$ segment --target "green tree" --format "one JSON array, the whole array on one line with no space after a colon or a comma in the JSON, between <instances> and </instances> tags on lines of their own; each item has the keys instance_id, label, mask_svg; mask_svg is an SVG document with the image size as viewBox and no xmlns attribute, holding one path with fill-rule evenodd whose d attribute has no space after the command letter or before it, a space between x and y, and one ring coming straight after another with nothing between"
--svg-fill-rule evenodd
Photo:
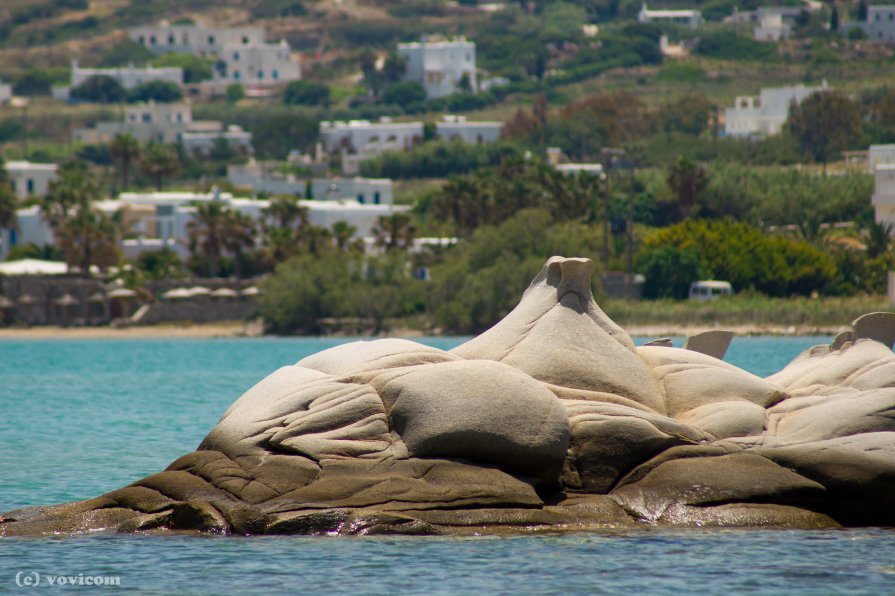
<instances>
[{"instance_id":1,"label":"green tree","mask_svg":"<svg viewBox=\"0 0 895 596\"><path fill-rule=\"evenodd\" d=\"M398 250L406 250L412 247L416 234L416 227L413 223L410 214L403 212L397 212L388 216L380 216L372 231L376 245L389 251Z\"/></svg>"},{"instance_id":2,"label":"green tree","mask_svg":"<svg viewBox=\"0 0 895 596\"><path fill-rule=\"evenodd\" d=\"M809 96L800 104L791 106L786 125L787 132L795 138L804 153L810 156L817 162L825 164L840 151L853 147L860 140L862 117L859 106L844 93L836 91L818 91Z\"/></svg>"},{"instance_id":3,"label":"green tree","mask_svg":"<svg viewBox=\"0 0 895 596\"><path fill-rule=\"evenodd\" d=\"M357 228L344 221L338 221L333 224L332 229L333 237L339 250L343 252L348 250L351 246L351 240L357 232Z\"/></svg>"},{"instance_id":4,"label":"green tree","mask_svg":"<svg viewBox=\"0 0 895 596\"><path fill-rule=\"evenodd\" d=\"M136 258L135 265L148 279L174 279L183 277L185 275L183 264L176 251L167 247L160 250L143 252Z\"/></svg>"},{"instance_id":5,"label":"green tree","mask_svg":"<svg viewBox=\"0 0 895 596\"><path fill-rule=\"evenodd\" d=\"M858 7L857 17L858 21L863 22L867 22L868 18L868 6L865 0L860 0Z\"/></svg>"},{"instance_id":6,"label":"green tree","mask_svg":"<svg viewBox=\"0 0 895 596\"><path fill-rule=\"evenodd\" d=\"M131 135L127 133L121 133L116 135L109 144L108 149L110 157L118 170L121 177L122 190L127 190L129 181L129 175L132 168L140 159L141 149L139 142Z\"/></svg>"},{"instance_id":7,"label":"green tree","mask_svg":"<svg viewBox=\"0 0 895 596\"><path fill-rule=\"evenodd\" d=\"M113 103L122 102L127 99L127 92L116 79L105 75L97 75L90 77L80 84L71 90L71 97L75 99L88 102L107 103Z\"/></svg>"},{"instance_id":8,"label":"green tree","mask_svg":"<svg viewBox=\"0 0 895 596\"><path fill-rule=\"evenodd\" d=\"M216 277L220 272L220 262L224 249L230 222L228 210L224 202L213 200L197 204L195 216L187 225L190 250L192 254L195 268L198 263L207 263L207 276Z\"/></svg>"},{"instance_id":9,"label":"green tree","mask_svg":"<svg viewBox=\"0 0 895 596\"><path fill-rule=\"evenodd\" d=\"M248 215L238 211L231 210L227 212L224 224L225 230L222 240L223 248L233 256L234 272L237 278L243 278L242 262L244 253L255 247L255 236L256 230L254 220Z\"/></svg>"},{"instance_id":10,"label":"green tree","mask_svg":"<svg viewBox=\"0 0 895 596\"><path fill-rule=\"evenodd\" d=\"M419 83L410 81L405 82L391 83L384 88L382 95L382 102L386 104L394 104L406 107L411 104L423 102L426 98L426 94L424 89Z\"/></svg>"},{"instance_id":11,"label":"green tree","mask_svg":"<svg viewBox=\"0 0 895 596\"><path fill-rule=\"evenodd\" d=\"M166 81L155 80L143 83L132 89L127 94L127 99L131 102L145 102L154 101L160 103L170 103L182 100L182 94L180 88L177 84Z\"/></svg>"},{"instance_id":12,"label":"green tree","mask_svg":"<svg viewBox=\"0 0 895 596\"><path fill-rule=\"evenodd\" d=\"M142 44L129 38L116 43L107 50L101 59L99 65L101 68L122 67L130 64L139 65L143 65L153 58L153 53Z\"/></svg>"},{"instance_id":13,"label":"green tree","mask_svg":"<svg viewBox=\"0 0 895 596\"><path fill-rule=\"evenodd\" d=\"M179 172L181 162L175 147L169 144L151 142L145 146L139 161L140 168L144 175L154 180L156 190L161 190L165 180L174 176Z\"/></svg>"},{"instance_id":14,"label":"green tree","mask_svg":"<svg viewBox=\"0 0 895 596\"><path fill-rule=\"evenodd\" d=\"M643 297L650 299L666 298L683 299L688 297L690 284L704 276L701 274L703 267L696 249L683 249L670 246L659 246L650 250L642 252L638 257L637 270L644 275L645 281L642 289Z\"/></svg>"},{"instance_id":15,"label":"green tree","mask_svg":"<svg viewBox=\"0 0 895 596\"><path fill-rule=\"evenodd\" d=\"M833 3L830 19L829 26L831 32L838 32L840 23L839 20L839 14L838 9L835 3Z\"/></svg>"},{"instance_id":16,"label":"green tree","mask_svg":"<svg viewBox=\"0 0 895 596\"><path fill-rule=\"evenodd\" d=\"M399 55L395 52L391 52L386 58L383 64L382 71L382 79L387 83L395 83L401 81L406 73L407 67L406 59Z\"/></svg>"},{"instance_id":17,"label":"green tree","mask_svg":"<svg viewBox=\"0 0 895 596\"><path fill-rule=\"evenodd\" d=\"M244 88L241 84L236 83L228 85L226 92L226 98L229 104L236 104L245 97L245 93Z\"/></svg>"},{"instance_id":18,"label":"green tree","mask_svg":"<svg viewBox=\"0 0 895 596\"><path fill-rule=\"evenodd\" d=\"M152 62L153 66L162 67L179 67L183 69L184 73L184 83L190 84L199 82L213 78L212 62L208 59L193 55L184 53L168 53L155 58Z\"/></svg>"},{"instance_id":19,"label":"green tree","mask_svg":"<svg viewBox=\"0 0 895 596\"><path fill-rule=\"evenodd\" d=\"M871 219L866 224L863 231L863 238L868 259L873 259L890 252L892 248L893 240L893 225L889 222L878 222Z\"/></svg>"},{"instance_id":20,"label":"green tree","mask_svg":"<svg viewBox=\"0 0 895 596\"><path fill-rule=\"evenodd\" d=\"M49 72L44 69L36 68L29 68L13 80L13 91L15 95L22 96L27 96L50 95L52 90L53 78Z\"/></svg>"},{"instance_id":21,"label":"green tree","mask_svg":"<svg viewBox=\"0 0 895 596\"><path fill-rule=\"evenodd\" d=\"M709 177L707 169L702 165L691 161L683 156L677 163L670 167L668 171L667 182L677 200L680 218L687 217L691 212L696 201L709 185Z\"/></svg>"},{"instance_id":22,"label":"green tree","mask_svg":"<svg viewBox=\"0 0 895 596\"><path fill-rule=\"evenodd\" d=\"M40 207L43 218L53 230L56 243L62 251L69 267L78 267L84 276L89 276L91 267L95 265L103 269L119 263L120 257L118 249L116 223L111 217L95 209L94 204L100 195L100 191L88 167L82 162L68 162L59 169L58 178L50 184L49 192L42 201Z\"/></svg>"},{"instance_id":23,"label":"green tree","mask_svg":"<svg viewBox=\"0 0 895 596\"><path fill-rule=\"evenodd\" d=\"M712 108L711 102L702 95L690 94L681 97L674 101L665 104L660 112L661 128L669 135L673 132L682 132L686 134L701 135L707 128Z\"/></svg>"},{"instance_id":24,"label":"green tree","mask_svg":"<svg viewBox=\"0 0 895 596\"><path fill-rule=\"evenodd\" d=\"M329 87L321 83L311 81L300 80L296 81L292 81L288 84L284 93L284 103L291 104L313 106L324 106L329 104L330 98L330 91Z\"/></svg>"}]
</instances>

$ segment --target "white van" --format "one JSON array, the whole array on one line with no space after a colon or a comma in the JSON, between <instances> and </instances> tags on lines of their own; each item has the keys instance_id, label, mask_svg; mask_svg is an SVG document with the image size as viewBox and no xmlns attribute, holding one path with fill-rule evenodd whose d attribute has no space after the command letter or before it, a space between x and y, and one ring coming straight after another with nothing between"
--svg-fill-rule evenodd
<instances>
[{"instance_id":1,"label":"white van","mask_svg":"<svg viewBox=\"0 0 895 596\"><path fill-rule=\"evenodd\" d=\"M713 300L723 295L729 295L733 294L732 286L728 281L706 280L701 280L692 283L689 290L689 299L699 301L708 301Z\"/></svg>"}]
</instances>

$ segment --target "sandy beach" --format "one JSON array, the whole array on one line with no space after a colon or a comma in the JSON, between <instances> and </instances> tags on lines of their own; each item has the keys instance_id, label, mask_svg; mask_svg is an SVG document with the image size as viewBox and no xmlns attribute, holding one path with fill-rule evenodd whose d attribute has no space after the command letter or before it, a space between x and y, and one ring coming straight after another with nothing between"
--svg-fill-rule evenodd
<instances>
[{"instance_id":1,"label":"sandy beach","mask_svg":"<svg viewBox=\"0 0 895 596\"><path fill-rule=\"evenodd\" d=\"M247 323L239 321L199 324L173 324L121 327L62 327L52 326L0 328L0 339L131 339L154 338L231 338L264 336L263 327L260 321ZM806 326L741 325L724 327L669 325L641 325L623 326L631 336L652 338L673 337L684 337L714 329L730 330L737 336L762 335L800 336L821 335L835 335L850 328L845 326L824 327ZM412 329L395 329L382 337L419 337L422 332Z\"/></svg>"}]
</instances>

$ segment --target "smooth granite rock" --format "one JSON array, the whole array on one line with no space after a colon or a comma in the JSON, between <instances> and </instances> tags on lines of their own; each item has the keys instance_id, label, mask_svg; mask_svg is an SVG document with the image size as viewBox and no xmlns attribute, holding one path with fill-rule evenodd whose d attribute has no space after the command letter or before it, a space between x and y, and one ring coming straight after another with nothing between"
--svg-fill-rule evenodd
<instances>
[{"instance_id":1,"label":"smooth granite rock","mask_svg":"<svg viewBox=\"0 0 895 596\"><path fill-rule=\"evenodd\" d=\"M809 349L766 380L722 361L732 334L717 330L689 338L684 349L674 349L668 339L639 346L597 306L590 291L591 261L552 257L509 315L488 331L449 352L398 339L355 342L327 350L273 372L235 401L197 448L158 473L89 501L12 511L0 516L0 536L70 534L99 531L146 532L181 531L246 534L471 534L643 527L647 525L702 526L834 527L840 525L895 525L895 314L867 314L831 343Z\"/></svg>"}]
</instances>

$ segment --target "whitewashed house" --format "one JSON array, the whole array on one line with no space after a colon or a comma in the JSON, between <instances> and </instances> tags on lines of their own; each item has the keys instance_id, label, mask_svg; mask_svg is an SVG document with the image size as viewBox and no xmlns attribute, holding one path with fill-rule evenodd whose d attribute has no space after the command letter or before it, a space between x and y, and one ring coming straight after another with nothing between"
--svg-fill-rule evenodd
<instances>
[{"instance_id":1,"label":"whitewashed house","mask_svg":"<svg viewBox=\"0 0 895 596\"><path fill-rule=\"evenodd\" d=\"M43 197L48 194L50 183L57 178L58 165L50 163L34 163L27 161L10 161L3 164L9 178L16 197L21 200L30 197Z\"/></svg>"},{"instance_id":2,"label":"whitewashed house","mask_svg":"<svg viewBox=\"0 0 895 596\"><path fill-rule=\"evenodd\" d=\"M73 133L73 140L78 143L91 144L109 143L117 134L130 134L139 141L145 143L150 141L181 144L186 151L208 153L217 142L224 141L233 149L251 154L252 150L252 134L234 125L226 127L219 121L193 121L190 103L161 103L149 102L144 104L129 105L125 110L124 120L117 122L100 122L95 127L86 129L76 129Z\"/></svg>"},{"instance_id":3,"label":"whitewashed house","mask_svg":"<svg viewBox=\"0 0 895 596\"><path fill-rule=\"evenodd\" d=\"M427 98L441 98L462 91L465 85L468 91L475 93L479 90L476 75L476 44L463 37L450 40L425 36L418 42L398 44L397 52L406 62L405 80L419 83L425 89Z\"/></svg>"},{"instance_id":4,"label":"whitewashed house","mask_svg":"<svg viewBox=\"0 0 895 596\"><path fill-rule=\"evenodd\" d=\"M279 163L269 164L250 160L245 164L232 164L227 166L227 180L236 187L252 189L256 193L263 192L272 195L293 195L305 198L309 190L311 199L319 201L323 200L332 201L356 200L359 204L393 204L393 187L391 179L377 179L356 177L348 178L343 177L333 178L304 178L291 173Z\"/></svg>"},{"instance_id":5,"label":"whitewashed house","mask_svg":"<svg viewBox=\"0 0 895 596\"><path fill-rule=\"evenodd\" d=\"M201 24L172 24L167 21L161 21L158 25L133 27L128 30L129 37L154 53L160 54L176 52L209 57L218 57L225 46L247 46L264 43L265 39L264 29L260 27L208 27Z\"/></svg>"},{"instance_id":6,"label":"whitewashed house","mask_svg":"<svg viewBox=\"0 0 895 596\"><path fill-rule=\"evenodd\" d=\"M895 164L889 163L881 163L874 168L874 191L871 201L874 208L876 222L887 222L895 225Z\"/></svg>"},{"instance_id":7,"label":"whitewashed house","mask_svg":"<svg viewBox=\"0 0 895 596\"><path fill-rule=\"evenodd\" d=\"M446 139L459 139L472 144L485 144L495 142L500 138L504 124L497 121L468 121L465 116L445 115L436 125L436 137Z\"/></svg>"},{"instance_id":8,"label":"whitewashed house","mask_svg":"<svg viewBox=\"0 0 895 596\"><path fill-rule=\"evenodd\" d=\"M842 29L845 33L852 27L859 27L864 30L869 40L884 43L890 43L895 42L895 5L872 5L868 7L867 21L860 23L852 23Z\"/></svg>"},{"instance_id":9,"label":"whitewashed house","mask_svg":"<svg viewBox=\"0 0 895 596\"><path fill-rule=\"evenodd\" d=\"M273 85L301 79L300 63L293 57L289 44L284 40L274 43L266 43L264 29L257 27L208 27L197 24L172 25L164 21L157 26L136 27L129 30L129 37L156 53L182 52L216 59L214 70L214 79L210 84L217 86L236 83L255 87Z\"/></svg>"},{"instance_id":10,"label":"whitewashed house","mask_svg":"<svg viewBox=\"0 0 895 596\"><path fill-rule=\"evenodd\" d=\"M790 106L794 103L799 104L813 93L829 89L825 80L820 87L808 87L801 84L794 86L762 89L758 97L742 96L736 98L734 107L724 109L724 135L738 137L754 136L761 137L779 134L788 117Z\"/></svg>"},{"instance_id":11,"label":"whitewashed house","mask_svg":"<svg viewBox=\"0 0 895 596\"><path fill-rule=\"evenodd\" d=\"M664 23L677 25L692 28L698 28L705 22L700 11L695 9L661 10L650 10L645 2L643 3L638 14L638 21L642 23L655 23L660 24Z\"/></svg>"},{"instance_id":12,"label":"whitewashed house","mask_svg":"<svg viewBox=\"0 0 895 596\"><path fill-rule=\"evenodd\" d=\"M293 81L301 79L301 71L299 63L293 60L289 44L284 40L277 43L259 43L246 46L230 44L223 47L215 67L215 80L241 84L261 86Z\"/></svg>"},{"instance_id":13,"label":"whitewashed house","mask_svg":"<svg viewBox=\"0 0 895 596\"><path fill-rule=\"evenodd\" d=\"M13 95L12 85L0 82L0 105L6 105L12 101Z\"/></svg>"}]
</instances>

